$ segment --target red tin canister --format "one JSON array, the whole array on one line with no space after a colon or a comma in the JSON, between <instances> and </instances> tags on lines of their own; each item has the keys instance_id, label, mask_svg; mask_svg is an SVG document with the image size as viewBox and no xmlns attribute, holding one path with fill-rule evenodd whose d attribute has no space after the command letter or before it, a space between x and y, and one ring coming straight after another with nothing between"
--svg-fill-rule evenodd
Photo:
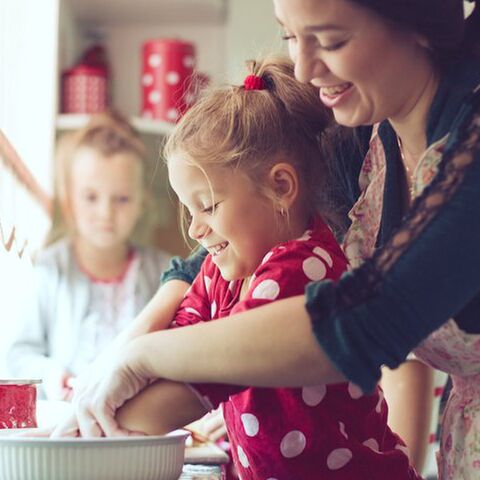
<instances>
[{"instance_id":1,"label":"red tin canister","mask_svg":"<svg viewBox=\"0 0 480 480\"><path fill-rule=\"evenodd\" d=\"M37 390L36 386L41 383L41 380L0 380L0 429L23 428L33 428L37 427L36 412Z\"/></svg>"},{"instance_id":2,"label":"red tin canister","mask_svg":"<svg viewBox=\"0 0 480 480\"><path fill-rule=\"evenodd\" d=\"M143 47L142 92L142 117L151 118L175 123L194 101L194 96L191 92L191 83L196 61L195 47L192 43L176 39L154 39L144 42Z\"/></svg>"},{"instance_id":3,"label":"red tin canister","mask_svg":"<svg viewBox=\"0 0 480 480\"><path fill-rule=\"evenodd\" d=\"M89 114L103 112L107 107L108 102L107 87L107 71L103 68L84 64L80 64L66 71L62 75L62 113L85 113Z\"/></svg>"}]
</instances>

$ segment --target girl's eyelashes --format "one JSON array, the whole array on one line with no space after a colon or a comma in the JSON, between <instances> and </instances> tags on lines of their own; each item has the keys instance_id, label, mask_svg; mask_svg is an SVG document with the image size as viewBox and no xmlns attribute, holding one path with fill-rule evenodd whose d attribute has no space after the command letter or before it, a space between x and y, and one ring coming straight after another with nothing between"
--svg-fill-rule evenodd
<instances>
[{"instance_id":1,"label":"girl's eyelashes","mask_svg":"<svg viewBox=\"0 0 480 480\"><path fill-rule=\"evenodd\" d=\"M209 207L206 207L202 209L202 213L213 214L217 208L219 204L219 202L216 203Z\"/></svg>"}]
</instances>

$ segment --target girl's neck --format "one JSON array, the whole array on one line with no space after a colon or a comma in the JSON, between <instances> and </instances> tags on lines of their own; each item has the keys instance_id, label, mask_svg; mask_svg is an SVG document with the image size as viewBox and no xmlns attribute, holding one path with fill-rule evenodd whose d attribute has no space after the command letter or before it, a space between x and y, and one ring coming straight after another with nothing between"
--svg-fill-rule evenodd
<instances>
[{"instance_id":1,"label":"girl's neck","mask_svg":"<svg viewBox=\"0 0 480 480\"><path fill-rule=\"evenodd\" d=\"M307 209L301 209L301 214L299 211L299 207L297 206L292 209L291 218L283 225L276 242L270 247L273 248L282 243L301 237L309 227L312 219L308 217ZM240 290L239 301L244 299L249 290L253 274L242 279L242 284Z\"/></svg>"},{"instance_id":2,"label":"girl's neck","mask_svg":"<svg viewBox=\"0 0 480 480\"><path fill-rule=\"evenodd\" d=\"M87 275L100 281L112 281L121 277L127 268L130 258L131 248L127 243L116 246L103 249L99 248L80 238L76 238L73 242L73 246L76 258L80 265Z\"/></svg>"}]
</instances>

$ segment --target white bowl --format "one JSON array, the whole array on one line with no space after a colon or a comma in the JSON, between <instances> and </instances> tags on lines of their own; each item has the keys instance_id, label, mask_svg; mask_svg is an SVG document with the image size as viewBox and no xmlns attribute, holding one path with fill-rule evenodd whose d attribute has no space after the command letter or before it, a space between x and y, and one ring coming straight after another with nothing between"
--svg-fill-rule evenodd
<instances>
[{"instance_id":1,"label":"white bowl","mask_svg":"<svg viewBox=\"0 0 480 480\"><path fill-rule=\"evenodd\" d=\"M164 436L128 437L116 437L92 439L80 438L64 438L56 439L15 436L20 430L0 430L0 480L177 480L181 474L184 461L185 443L188 433L183 431L177 431Z\"/></svg>"}]
</instances>

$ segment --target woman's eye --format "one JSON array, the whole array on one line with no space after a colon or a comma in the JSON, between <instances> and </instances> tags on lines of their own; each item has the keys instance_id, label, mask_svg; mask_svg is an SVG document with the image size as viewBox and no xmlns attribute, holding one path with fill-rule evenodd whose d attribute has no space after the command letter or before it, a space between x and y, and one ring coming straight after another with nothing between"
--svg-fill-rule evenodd
<instances>
[{"instance_id":1,"label":"woman's eye","mask_svg":"<svg viewBox=\"0 0 480 480\"><path fill-rule=\"evenodd\" d=\"M324 45L326 46L320 45L320 47L321 49L327 51L333 51L338 50L344 46L347 42L347 40L344 40L339 42L328 44L330 45Z\"/></svg>"}]
</instances>

